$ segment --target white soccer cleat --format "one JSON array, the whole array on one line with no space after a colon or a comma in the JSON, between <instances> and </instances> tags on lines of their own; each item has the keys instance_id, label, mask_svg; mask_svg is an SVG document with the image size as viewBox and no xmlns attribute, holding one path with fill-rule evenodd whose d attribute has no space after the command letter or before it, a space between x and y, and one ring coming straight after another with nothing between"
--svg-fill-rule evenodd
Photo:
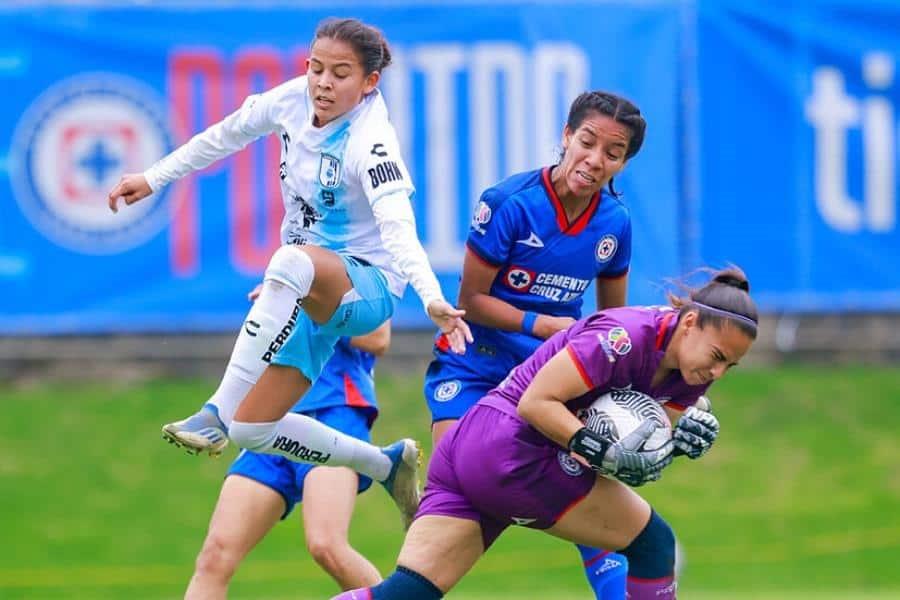
<instances>
[{"instance_id":1,"label":"white soccer cleat","mask_svg":"<svg viewBox=\"0 0 900 600\"><path fill-rule=\"evenodd\" d=\"M183 420L167 424L162 427L163 438L177 447L186 449L187 453L196 455L204 452L213 457L219 457L228 443L228 439L225 425L219 418L216 407L208 404L203 407L199 412Z\"/></svg>"},{"instance_id":2,"label":"white soccer cleat","mask_svg":"<svg viewBox=\"0 0 900 600\"><path fill-rule=\"evenodd\" d=\"M416 514L420 499L418 480L418 470L421 464L421 451L417 442L411 439L403 439L381 449L384 454L392 461L392 467L387 479L381 483L391 496L400 511L405 531L409 528Z\"/></svg>"}]
</instances>

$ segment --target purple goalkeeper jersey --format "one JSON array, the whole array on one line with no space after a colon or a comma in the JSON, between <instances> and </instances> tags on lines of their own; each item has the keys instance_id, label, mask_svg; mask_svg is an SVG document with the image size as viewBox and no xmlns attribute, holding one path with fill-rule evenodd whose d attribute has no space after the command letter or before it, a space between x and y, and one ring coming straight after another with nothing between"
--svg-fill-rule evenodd
<instances>
[{"instance_id":1,"label":"purple goalkeeper jersey","mask_svg":"<svg viewBox=\"0 0 900 600\"><path fill-rule=\"evenodd\" d=\"M596 398L613 389L632 389L649 395L662 404L669 403L683 409L693 405L710 384L693 386L686 383L678 370L672 370L658 386L652 386L651 381L660 364L677 325L679 313L670 307L625 307L609 309L594 313L548 339L526 360L514 369L506 379L479 402L515 416L516 407L522 395L540 368L564 348L573 359L583 379L590 389L587 393L565 403L573 413L591 404Z\"/></svg>"}]
</instances>

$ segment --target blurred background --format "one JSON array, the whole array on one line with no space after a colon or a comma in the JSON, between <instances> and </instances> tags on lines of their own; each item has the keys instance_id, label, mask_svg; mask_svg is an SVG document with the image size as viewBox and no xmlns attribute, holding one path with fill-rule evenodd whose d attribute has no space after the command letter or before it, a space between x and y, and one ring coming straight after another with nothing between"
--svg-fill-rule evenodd
<instances>
[{"instance_id":1,"label":"blurred background","mask_svg":"<svg viewBox=\"0 0 900 600\"><path fill-rule=\"evenodd\" d=\"M628 96L649 122L645 146L615 183L632 213L634 240L629 296L631 303L663 303L665 282L702 266L734 263L745 269L764 317L761 337L741 367L712 390L723 433L714 452L696 464L676 464L645 494L674 527L684 551L681 598L900 598L900 466L900 230L897 223L900 0L575 0L560 2L485 0L100 2L5 2L0 8L0 510L0 598L169 598L183 593L228 461L198 460L172 451L158 439L159 426L192 410L213 391L248 305L246 299L279 242L278 139L267 139L112 216L105 196L122 173L139 171L239 106L243 98L301 73L315 24L326 16L354 16L383 29L395 57L381 84L418 190L415 200L419 232L448 297L455 297L468 223L481 190L508 174L554 163L569 102L584 89L603 89ZM507 534L449 598L589 598L572 546L531 531ZM414 433L430 451L429 421L420 386L433 335L414 295L408 292L395 319L394 343L377 376L382 412L373 434L377 441ZM324 598L337 589L306 554L296 517L275 529L236 574L234 598ZM361 496L352 534L354 543L385 572L392 566L402 537L387 496L377 490Z\"/></svg>"}]
</instances>

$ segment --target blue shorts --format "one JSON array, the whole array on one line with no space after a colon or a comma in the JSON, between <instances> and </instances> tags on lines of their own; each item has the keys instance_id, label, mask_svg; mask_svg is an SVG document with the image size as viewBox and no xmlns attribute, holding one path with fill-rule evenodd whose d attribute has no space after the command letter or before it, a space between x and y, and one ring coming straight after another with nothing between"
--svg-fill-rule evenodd
<instances>
[{"instance_id":1,"label":"blue shorts","mask_svg":"<svg viewBox=\"0 0 900 600\"><path fill-rule=\"evenodd\" d=\"M427 370L424 381L424 393L427 404L432 416L432 423L450 419L459 419L473 406L493 388L500 383L492 378L486 378L467 369L437 359L432 361Z\"/></svg>"},{"instance_id":2,"label":"blue shorts","mask_svg":"<svg viewBox=\"0 0 900 600\"><path fill-rule=\"evenodd\" d=\"M245 449L238 456L229 468L228 475L241 475L271 488L282 496L286 506L282 519L288 516L295 504L302 501L304 480L308 473L319 465L295 462L281 456L251 452ZM336 406L302 413L342 432L366 442L370 442L370 409L345 406ZM359 474L358 494L371 487L372 479Z\"/></svg>"},{"instance_id":3,"label":"blue shorts","mask_svg":"<svg viewBox=\"0 0 900 600\"><path fill-rule=\"evenodd\" d=\"M386 278L380 269L352 257L341 255L349 278L353 287L344 297L335 312L327 323L320 325L311 320L304 311L300 311L293 331L271 360L272 364L298 368L311 382L316 379L333 353L335 345L341 336L353 337L370 333L390 318L398 301L390 292Z\"/></svg>"}]
</instances>

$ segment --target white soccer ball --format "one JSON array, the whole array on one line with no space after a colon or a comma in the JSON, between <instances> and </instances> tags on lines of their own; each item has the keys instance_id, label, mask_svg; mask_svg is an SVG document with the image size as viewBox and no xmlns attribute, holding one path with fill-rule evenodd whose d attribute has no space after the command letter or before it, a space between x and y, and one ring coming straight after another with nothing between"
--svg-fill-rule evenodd
<instances>
[{"instance_id":1,"label":"white soccer ball","mask_svg":"<svg viewBox=\"0 0 900 600\"><path fill-rule=\"evenodd\" d=\"M614 442L624 438L646 420L651 419L657 423L657 427L641 449L652 450L661 447L672 438L672 428L667 415L661 404L648 395L637 391L627 390L613 390L599 397L589 407L579 410L576 416L591 430Z\"/></svg>"}]
</instances>

